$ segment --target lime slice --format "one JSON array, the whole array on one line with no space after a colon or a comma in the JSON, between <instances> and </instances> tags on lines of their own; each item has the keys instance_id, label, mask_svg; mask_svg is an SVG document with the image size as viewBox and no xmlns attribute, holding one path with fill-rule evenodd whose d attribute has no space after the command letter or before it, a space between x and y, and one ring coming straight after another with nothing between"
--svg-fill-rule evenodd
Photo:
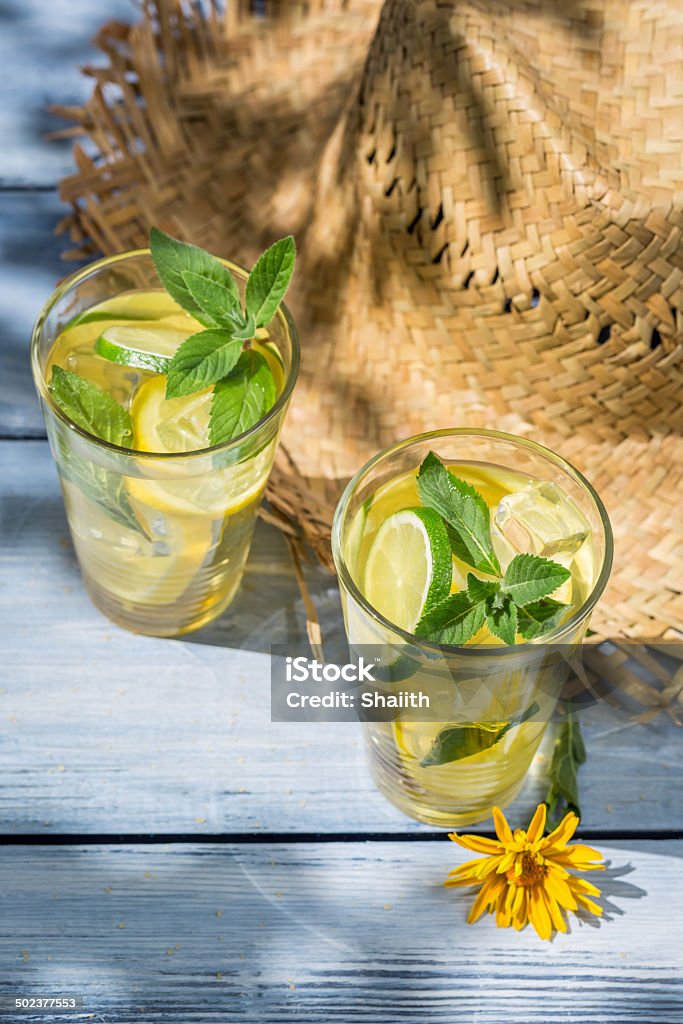
<instances>
[{"instance_id":1,"label":"lime slice","mask_svg":"<svg viewBox=\"0 0 683 1024\"><path fill-rule=\"evenodd\" d=\"M207 471L199 472L185 461L150 460L145 467L148 476L127 478L127 487L132 497L147 506L148 510L183 515L221 517L235 514L257 499L265 488L274 456L275 444L274 439L254 456L223 468L215 468L210 455L200 457ZM136 449L157 454L190 452L209 447L208 428L212 389L181 398L165 399L166 381L164 377L152 377L139 388L131 406Z\"/></svg>"},{"instance_id":2,"label":"lime slice","mask_svg":"<svg viewBox=\"0 0 683 1024\"><path fill-rule=\"evenodd\" d=\"M95 351L101 356L115 363L159 373L167 372L170 361L182 343L190 336L191 332L167 327L114 325L106 328L100 335L95 344Z\"/></svg>"},{"instance_id":3,"label":"lime slice","mask_svg":"<svg viewBox=\"0 0 683 1024\"><path fill-rule=\"evenodd\" d=\"M446 528L440 516L433 509L416 507L397 512L389 516L380 526L368 553L365 569L363 590L368 601L387 619L401 628L413 632L425 610L449 595L452 576L452 554Z\"/></svg>"}]
</instances>

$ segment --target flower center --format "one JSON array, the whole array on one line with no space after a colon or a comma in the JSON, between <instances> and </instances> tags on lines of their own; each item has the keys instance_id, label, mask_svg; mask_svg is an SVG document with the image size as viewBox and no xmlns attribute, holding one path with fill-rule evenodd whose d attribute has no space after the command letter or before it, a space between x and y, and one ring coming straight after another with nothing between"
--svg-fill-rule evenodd
<instances>
[{"instance_id":1,"label":"flower center","mask_svg":"<svg viewBox=\"0 0 683 1024\"><path fill-rule=\"evenodd\" d=\"M508 879L522 886L531 886L541 882L545 875L547 870L544 864L540 863L536 855L530 851L526 850L521 855L521 860L522 870L520 875L515 875L514 867L507 872Z\"/></svg>"}]
</instances>

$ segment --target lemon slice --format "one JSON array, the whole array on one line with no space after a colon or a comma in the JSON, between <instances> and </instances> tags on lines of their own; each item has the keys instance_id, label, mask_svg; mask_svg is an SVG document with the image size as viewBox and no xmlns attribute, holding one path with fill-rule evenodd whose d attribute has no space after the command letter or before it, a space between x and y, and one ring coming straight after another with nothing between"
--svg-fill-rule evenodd
<instances>
[{"instance_id":1,"label":"lemon slice","mask_svg":"<svg viewBox=\"0 0 683 1024\"><path fill-rule=\"evenodd\" d=\"M95 351L101 356L115 363L159 373L166 373L171 360L180 346L190 336L191 331L168 327L150 326L113 325L105 328L95 343Z\"/></svg>"},{"instance_id":2,"label":"lemon slice","mask_svg":"<svg viewBox=\"0 0 683 1024\"><path fill-rule=\"evenodd\" d=\"M224 468L215 468L210 455L197 456L196 467L205 466L203 473L185 461L151 460L145 467L146 477L129 477L127 484L130 495L153 511L214 518L234 514L256 500L265 488L275 452L275 438L259 454ZM131 406L136 449L158 454L190 452L209 447L208 429L212 390L208 389L186 397L165 399L166 381L164 377L153 377L140 387Z\"/></svg>"},{"instance_id":3,"label":"lemon slice","mask_svg":"<svg viewBox=\"0 0 683 1024\"><path fill-rule=\"evenodd\" d=\"M416 507L402 510L391 515L381 524L368 553L363 580L363 591L369 602L388 620L403 629L413 632L425 610L449 595L452 576L452 554L446 528L439 514L428 508Z\"/></svg>"}]
</instances>

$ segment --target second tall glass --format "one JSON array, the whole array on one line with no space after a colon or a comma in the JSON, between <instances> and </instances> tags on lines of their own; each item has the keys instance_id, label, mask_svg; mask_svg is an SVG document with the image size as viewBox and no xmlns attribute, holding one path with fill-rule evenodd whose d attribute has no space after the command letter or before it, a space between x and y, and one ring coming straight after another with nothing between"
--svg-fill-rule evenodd
<instances>
[{"instance_id":1,"label":"second tall glass","mask_svg":"<svg viewBox=\"0 0 683 1024\"><path fill-rule=\"evenodd\" d=\"M538 748L560 692L571 671L566 656L584 637L592 609L606 585L611 565L612 537L605 509L589 483L561 457L531 441L497 432L454 429L419 435L379 453L351 480L338 505L333 527L333 552L339 578L347 636L354 654L380 652L390 681L387 690L430 694L435 705L428 715L402 710L383 721L369 721L364 725L371 768L379 789L406 814L434 825L455 827L485 819L494 804L505 805L515 796ZM439 648L393 624L367 599L364 573L370 544L385 519L400 509L418 504L415 475L424 457L433 450L446 466L458 466L461 475L479 482L494 510L500 495L529 487L541 505L529 508L532 522L543 522L545 497L560 498L566 504L556 512L585 524L573 561L572 613L566 621L538 640L514 646L490 646L495 637L473 646ZM397 578L408 571L404 554L397 567Z\"/></svg>"}]
</instances>

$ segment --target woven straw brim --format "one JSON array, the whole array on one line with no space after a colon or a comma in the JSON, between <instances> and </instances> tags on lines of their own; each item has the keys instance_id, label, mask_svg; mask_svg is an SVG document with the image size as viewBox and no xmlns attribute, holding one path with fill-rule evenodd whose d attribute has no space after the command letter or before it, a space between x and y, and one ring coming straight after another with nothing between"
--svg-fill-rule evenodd
<instances>
[{"instance_id":1,"label":"woven straw brim","mask_svg":"<svg viewBox=\"0 0 683 1024\"><path fill-rule=\"evenodd\" d=\"M496 427L544 442L584 471L605 501L617 539L613 578L593 622L604 635L647 638L677 635L682 621L681 571L683 563L683 372L683 119L683 14L666 5L595 0L575 5L546 0L452 2L340 0L270 6L265 17L233 4L227 21L211 5L203 16L176 0L157 0L133 28L110 23L96 41L108 58L85 108L63 110L90 145L76 147L77 172L62 183L62 195L75 206L68 224L80 253L92 247L108 252L143 244L151 223L247 264L274 238L293 231L302 253L291 301L303 343L303 367L285 433L286 446L269 487L270 515L288 534L306 538L328 566L331 512L342 482L377 449L422 430L465 425Z\"/></svg>"}]
</instances>

